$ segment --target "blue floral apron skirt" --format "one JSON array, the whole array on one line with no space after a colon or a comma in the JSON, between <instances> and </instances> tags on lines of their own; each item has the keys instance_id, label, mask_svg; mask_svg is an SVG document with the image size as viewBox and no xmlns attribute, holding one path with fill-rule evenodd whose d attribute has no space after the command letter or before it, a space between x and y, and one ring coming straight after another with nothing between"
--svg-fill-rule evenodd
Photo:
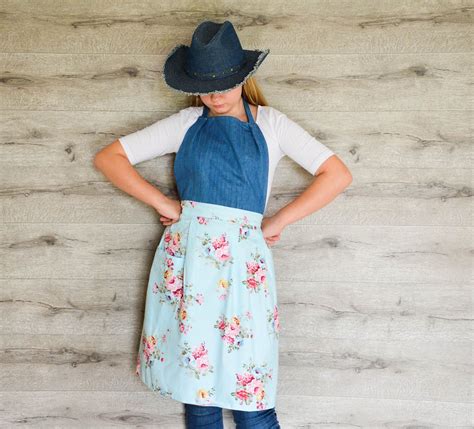
<instances>
[{"instance_id":1,"label":"blue floral apron skirt","mask_svg":"<svg viewBox=\"0 0 474 429\"><path fill-rule=\"evenodd\" d=\"M165 397L185 403L217 406L229 409L256 411L275 407L278 375L278 339L280 331L275 274L272 253L263 237L261 226L266 197L268 166L268 151L264 137L254 120L247 101L243 98L248 123L231 116L208 117L208 108L204 105L203 113L187 132L175 159L174 169L182 209L179 221L166 227L157 248L149 277L144 318L136 372L149 388Z\"/></svg>"}]
</instances>

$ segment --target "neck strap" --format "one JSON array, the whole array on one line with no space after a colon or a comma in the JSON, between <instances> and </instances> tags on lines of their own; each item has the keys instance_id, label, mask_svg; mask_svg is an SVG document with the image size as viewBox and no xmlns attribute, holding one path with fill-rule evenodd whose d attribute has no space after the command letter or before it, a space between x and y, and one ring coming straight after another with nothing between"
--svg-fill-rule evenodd
<instances>
[{"instance_id":1,"label":"neck strap","mask_svg":"<svg viewBox=\"0 0 474 429\"><path fill-rule=\"evenodd\" d=\"M253 123L254 121L253 116L251 112L250 108L247 102L244 97L242 97L243 99L244 107L247 115L247 119L249 123Z\"/></svg>"}]
</instances>

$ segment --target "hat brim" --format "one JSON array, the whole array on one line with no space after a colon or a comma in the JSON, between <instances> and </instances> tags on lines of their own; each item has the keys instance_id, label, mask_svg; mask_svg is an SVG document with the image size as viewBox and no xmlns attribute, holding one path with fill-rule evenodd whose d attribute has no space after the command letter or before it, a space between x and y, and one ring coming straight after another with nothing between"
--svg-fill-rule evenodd
<instances>
[{"instance_id":1,"label":"hat brim","mask_svg":"<svg viewBox=\"0 0 474 429\"><path fill-rule=\"evenodd\" d=\"M261 50L243 50L246 59L244 67L236 73L223 78L211 80L201 80L193 78L185 72L184 67L187 52L189 47L185 45L177 45L171 52L165 61L162 75L166 84L173 90L191 95L200 95L213 93L226 92L244 83L252 75L256 72L258 68L270 51L269 49Z\"/></svg>"}]
</instances>

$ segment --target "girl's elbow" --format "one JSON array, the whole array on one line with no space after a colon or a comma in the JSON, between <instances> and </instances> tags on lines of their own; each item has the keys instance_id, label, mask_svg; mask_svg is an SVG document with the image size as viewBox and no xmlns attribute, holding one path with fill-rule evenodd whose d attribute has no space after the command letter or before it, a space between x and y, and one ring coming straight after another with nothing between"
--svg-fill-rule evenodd
<instances>
[{"instance_id":1,"label":"girl's elbow","mask_svg":"<svg viewBox=\"0 0 474 429\"><path fill-rule=\"evenodd\" d=\"M345 178L347 183L346 186L348 186L352 183L353 179L353 177L349 170L348 169L345 175Z\"/></svg>"},{"instance_id":2,"label":"girl's elbow","mask_svg":"<svg viewBox=\"0 0 474 429\"><path fill-rule=\"evenodd\" d=\"M103 163L104 155L103 151L102 150L98 152L97 152L94 157L93 160L93 165L96 170L101 171Z\"/></svg>"},{"instance_id":3,"label":"girl's elbow","mask_svg":"<svg viewBox=\"0 0 474 429\"><path fill-rule=\"evenodd\" d=\"M340 174L339 179L340 186L342 191L348 187L352 182L353 179L352 175L348 169L344 169L346 170L344 172Z\"/></svg>"}]
</instances>

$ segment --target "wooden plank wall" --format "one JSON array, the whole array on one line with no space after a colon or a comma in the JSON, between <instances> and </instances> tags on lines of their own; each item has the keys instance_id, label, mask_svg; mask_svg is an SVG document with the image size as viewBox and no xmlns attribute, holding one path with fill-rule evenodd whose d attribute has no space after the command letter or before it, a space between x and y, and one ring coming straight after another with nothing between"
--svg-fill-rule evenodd
<instances>
[{"instance_id":1,"label":"wooden plank wall","mask_svg":"<svg viewBox=\"0 0 474 429\"><path fill-rule=\"evenodd\" d=\"M278 412L282 428L455 428L472 427L472 186L472 1L463 0L323 0L223 1L1 0L0 5L1 110L0 147L1 208L0 289L1 318L0 419L1 427L184 427L182 405L149 392L133 373L143 313L147 275L162 229L155 211L115 188L91 165L94 154L108 143L186 106L187 98L167 89L160 77L165 56L176 43L189 43L193 28L204 19L232 20L245 47L272 49L256 76L270 102L335 151L352 171L354 181L332 204L287 228L274 249L282 324ZM302 191L312 177L287 157L278 165L267 214L272 214ZM141 174L169 195L173 195L172 154L137 165ZM230 413L225 413L226 427L232 427Z\"/></svg>"}]
</instances>

